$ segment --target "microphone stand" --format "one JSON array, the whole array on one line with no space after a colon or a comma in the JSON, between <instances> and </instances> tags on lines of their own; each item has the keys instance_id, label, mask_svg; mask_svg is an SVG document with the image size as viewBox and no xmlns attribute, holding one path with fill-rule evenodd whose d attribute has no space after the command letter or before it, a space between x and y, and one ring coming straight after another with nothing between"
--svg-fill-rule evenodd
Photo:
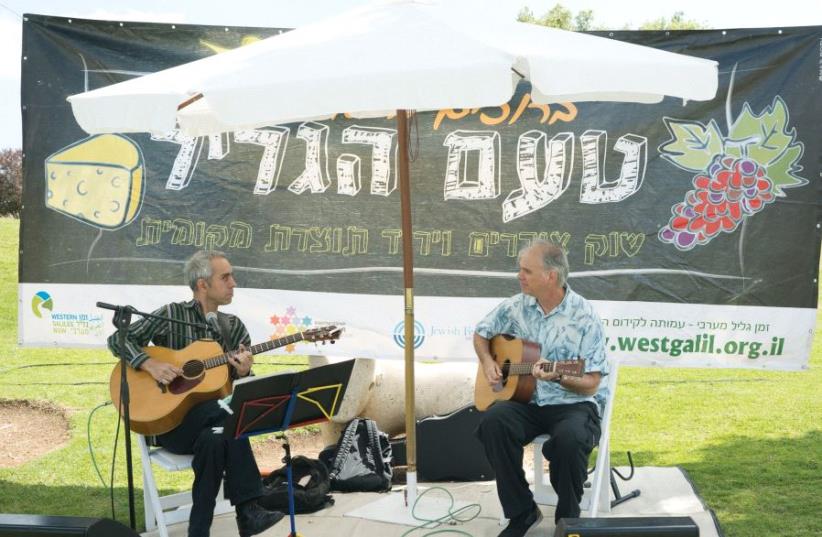
<instances>
[{"instance_id":1,"label":"microphone stand","mask_svg":"<svg viewBox=\"0 0 822 537\"><path fill-rule=\"evenodd\" d=\"M118 306L115 310L113 324L117 327L118 337L118 346L120 350L121 369L120 402L122 406L121 410L125 425L125 441L127 468L128 498L130 528L136 529L132 460L130 428L130 415L129 410L130 402L126 371L129 364L124 351L126 336L131 320L132 308Z\"/></svg>"},{"instance_id":2,"label":"microphone stand","mask_svg":"<svg viewBox=\"0 0 822 537\"><path fill-rule=\"evenodd\" d=\"M96 302L97 307L114 311L113 325L117 328L119 355L121 362L121 373L120 396L122 416L125 426L125 440L127 472L129 519L131 529L136 530L132 454L131 450L130 405L129 391L126 371L126 367L131 367L126 355L125 348L126 337L131 321L132 314L158 319L166 320L173 323L209 329L207 325L200 323L191 323L149 313L142 312L130 306L113 305L101 302Z\"/></svg>"}]
</instances>

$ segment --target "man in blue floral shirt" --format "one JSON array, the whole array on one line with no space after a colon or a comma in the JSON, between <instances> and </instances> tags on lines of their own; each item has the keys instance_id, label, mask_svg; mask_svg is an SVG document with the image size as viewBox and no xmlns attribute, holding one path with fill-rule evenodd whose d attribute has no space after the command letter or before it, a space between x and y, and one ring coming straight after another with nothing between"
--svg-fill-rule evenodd
<instances>
[{"instance_id":1,"label":"man in blue floral shirt","mask_svg":"<svg viewBox=\"0 0 822 537\"><path fill-rule=\"evenodd\" d=\"M552 437L543 446L543 454L549 462L550 479L559 499L554 519L578 517L589 456L600 437L600 414L608 393L603 377L608 374L602 325L591 304L566 285L569 269L567 258L561 247L547 241L536 241L520 252L518 278L522 292L502 302L477 325L474 336L474 346L486 379L493 386L501 380L502 372L490 353L490 339L499 334L508 334L540 344L540 361L585 359L584 376L576 378L543 371L537 363L531 371L538 381L531 402L497 401L484 414L477 432L497 476L497 489L504 514L510 521L499 537L521 537L541 520L542 515L535 503L523 470L523 449L538 435L547 433Z\"/></svg>"}]
</instances>

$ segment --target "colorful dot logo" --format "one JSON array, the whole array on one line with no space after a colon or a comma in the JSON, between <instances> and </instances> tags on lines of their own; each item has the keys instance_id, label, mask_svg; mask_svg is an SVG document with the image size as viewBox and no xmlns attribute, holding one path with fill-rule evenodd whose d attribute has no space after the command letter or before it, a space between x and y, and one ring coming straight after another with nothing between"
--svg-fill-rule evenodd
<instances>
[{"instance_id":1,"label":"colorful dot logo","mask_svg":"<svg viewBox=\"0 0 822 537\"><path fill-rule=\"evenodd\" d=\"M33 296L31 304L32 310L34 314L37 318L42 318L42 314L41 309L53 310L53 299L46 291L39 291Z\"/></svg>"},{"instance_id":2,"label":"colorful dot logo","mask_svg":"<svg viewBox=\"0 0 822 537\"><path fill-rule=\"evenodd\" d=\"M418 348L423 344L425 337L425 330L423 326L420 322L415 320L414 323L414 332L413 345L414 349ZM393 335L394 342L401 348L405 348L404 320L394 326Z\"/></svg>"},{"instance_id":3,"label":"colorful dot logo","mask_svg":"<svg viewBox=\"0 0 822 537\"><path fill-rule=\"evenodd\" d=\"M313 321L312 317L305 315L298 315L296 308L291 306L286 309L285 314L280 315L274 314L269 317L269 322L274 328L274 332L271 336L271 339L276 339L309 329L312 325ZM285 352L294 352L296 348L294 344L289 344L284 347Z\"/></svg>"}]
</instances>

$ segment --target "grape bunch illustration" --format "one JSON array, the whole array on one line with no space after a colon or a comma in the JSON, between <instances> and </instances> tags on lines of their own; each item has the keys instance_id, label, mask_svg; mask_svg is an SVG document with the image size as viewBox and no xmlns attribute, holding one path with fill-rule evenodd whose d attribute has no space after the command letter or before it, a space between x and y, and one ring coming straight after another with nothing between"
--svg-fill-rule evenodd
<instances>
[{"instance_id":1,"label":"grape bunch illustration","mask_svg":"<svg viewBox=\"0 0 822 537\"><path fill-rule=\"evenodd\" d=\"M757 115L752 112L749 104L745 103L739 117L729 125L727 136L723 136L715 120L707 124L665 118L666 126L673 138L658 148L663 157L681 168L695 172L692 181L693 188L686 193L683 201L672 206L670 219L658 232L659 241L675 245L678 250L686 251L707 244L722 233L733 233L748 218L762 211L779 197L785 197L784 189L800 186L809 182L796 174L803 169L797 163L805 150L803 144L796 141L795 129L788 130L788 110L783 100L777 95L771 105Z\"/></svg>"}]
</instances>

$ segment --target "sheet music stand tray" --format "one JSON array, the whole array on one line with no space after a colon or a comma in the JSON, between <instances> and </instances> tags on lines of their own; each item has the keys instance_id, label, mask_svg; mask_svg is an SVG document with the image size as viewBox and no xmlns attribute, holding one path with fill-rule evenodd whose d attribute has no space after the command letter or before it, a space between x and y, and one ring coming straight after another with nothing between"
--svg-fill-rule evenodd
<instances>
[{"instance_id":1,"label":"sheet music stand tray","mask_svg":"<svg viewBox=\"0 0 822 537\"><path fill-rule=\"evenodd\" d=\"M271 375L252 377L235 381L229 407L231 411L224 424L224 434L239 438L287 430L291 428L330 420L338 411L346 390L355 363L354 359L297 372L276 373ZM284 461L287 470L289 510L291 529L290 537L298 537L295 524L292 471L290 449L286 440Z\"/></svg>"}]
</instances>

